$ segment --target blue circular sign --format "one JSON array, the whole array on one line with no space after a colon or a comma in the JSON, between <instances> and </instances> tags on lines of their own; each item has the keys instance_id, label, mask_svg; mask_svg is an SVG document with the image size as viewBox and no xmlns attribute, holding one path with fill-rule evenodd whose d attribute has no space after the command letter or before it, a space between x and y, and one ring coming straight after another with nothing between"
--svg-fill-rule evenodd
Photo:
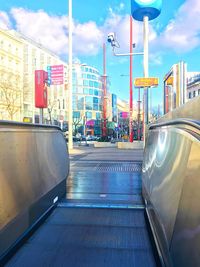
<instances>
[{"instance_id":1,"label":"blue circular sign","mask_svg":"<svg viewBox=\"0 0 200 267\"><path fill-rule=\"evenodd\" d=\"M162 6L162 0L131 0L131 9L132 15L134 19L139 21L143 21L144 16L146 16L150 19L148 20L152 20L159 16Z\"/></svg>"}]
</instances>

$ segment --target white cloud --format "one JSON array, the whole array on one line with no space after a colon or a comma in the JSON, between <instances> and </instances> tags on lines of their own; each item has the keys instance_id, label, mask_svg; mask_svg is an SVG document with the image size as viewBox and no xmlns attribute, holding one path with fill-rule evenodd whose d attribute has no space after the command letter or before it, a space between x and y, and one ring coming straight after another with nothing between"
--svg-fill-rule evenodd
<instances>
[{"instance_id":1,"label":"white cloud","mask_svg":"<svg viewBox=\"0 0 200 267\"><path fill-rule=\"evenodd\" d=\"M73 38L74 50L75 53L80 54L96 55L99 51L100 47L102 46L103 40L103 33L97 26L95 22L91 21L83 24L74 24Z\"/></svg>"},{"instance_id":2,"label":"white cloud","mask_svg":"<svg viewBox=\"0 0 200 267\"><path fill-rule=\"evenodd\" d=\"M52 16L48 14L42 10L35 12L21 8L14 8L10 11L16 23L16 30L31 38L36 41L40 43L54 52L60 55L68 53L68 20L67 16ZM96 23L92 21L81 24L75 21L73 23L73 53L76 55L88 55L86 54L95 55L98 53L103 41L103 34L101 30L97 27Z\"/></svg>"},{"instance_id":3,"label":"white cloud","mask_svg":"<svg viewBox=\"0 0 200 267\"><path fill-rule=\"evenodd\" d=\"M200 0L187 0L178 10L173 20L171 20L165 29L160 35L157 41L163 48L169 48L179 53L190 51L200 45L200 35L199 37L200 31Z\"/></svg>"},{"instance_id":4,"label":"white cloud","mask_svg":"<svg viewBox=\"0 0 200 267\"><path fill-rule=\"evenodd\" d=\"M11 26L8 14L6 12L0 11L0 29L6 30L10 28Z\"/></svg>"},{"instance_id":5,"label":"white cloud","mask_svg":"<svg viewBox=\"0 0 200 267\"><path fill-rule=\"evenodd\" d=\"M178 10L174 17L168 24L164 30L160 33L161 27L159 23L149 23L149 29L150 33L149 37L150 43L150 52L156 54L153 59L154 63L160 64L162 57L158 52L170 49L180 53L191 50L200 45L200 0L186 0L182 6ZM6 29L11 28L11 16L16 25L15 29L20 32L36 41L40 42L43 45L59 55L65 55L68 51L68 20L67 16L59 16L51 15L42 10L35 11L27 10L23 8L13 8L9 15L5 12L0 11L0 27ZM77 21L73 21L73 48L74 56L88 55L97 55L102 48L102 43L106 41L108 32L115 32L121 48L116 51L125 53L129 51L129 35L130 20L129 15L122 15L121 11L124 11L125 4L121 1L119 5L109 9L108 16L99 28L95 21L90 21L83 23ZM136 47L133 51L141 51L143 48L143 30L142 23L133 20L133 43L136 43Z\"/></svg>"},{"instance_id":6,"label":"white cloud","mask_svg":"<svg viewBox=\"0 0 200 267\"><path fill-rule=\"evenodd\" d=\"M61 17L55 16L51 16L46 13L42 10L35 12L31 11L21 8L14 8L10 11L13 17L16 22L16 30L31 38L36 41L40 43L54 52L58 54L62 54L67 48L66 25L67 18L63 16Z\"/></svg>"},{"instance_id":7,"label":"white cloud","mask_svg":"<svg viewBox=\"0 0 200 267\"><path fill-rule=\"evenodd\" d=\"M16 24L15 29L20 32L43 45L59 55L66 54L68 50L68 26L67 24L68 20L67 16L55 16L47 14L44 10L32 11L22 8L13 8L10 13ZM104 22L102 26L98 27L94 21L89 21L84 23L80 23L76 21L73 21L73 51L75 56L86 55L97 55L102 48L102 43L106 41L108 33L112 31L116 32L119 43L120 43L121 51L128 52L129 48L129 16L127 15L123 16L116 13L110 8L109 17ZM133 21L133 42L136 43L139 48L141 47L142 34L140 28L139 22ZM125 7L121 2L117 8L121 10ZM9 17L5 12L3 17L7 18L7 24L9 24Z\"/></svg>"}]
</instances>

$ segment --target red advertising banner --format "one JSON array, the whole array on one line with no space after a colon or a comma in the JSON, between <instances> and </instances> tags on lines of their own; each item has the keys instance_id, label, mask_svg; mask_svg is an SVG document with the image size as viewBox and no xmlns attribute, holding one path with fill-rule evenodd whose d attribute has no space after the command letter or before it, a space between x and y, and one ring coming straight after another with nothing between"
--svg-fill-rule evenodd
<instances>
[{"instance_id":1,"label":"red advertising banner","mask_svg":"<svg viewBox=\"0 0 200 267\"><path fill-rule=\"evenodd\" d=\"M35 107L40 108L47 108L47 85L48 73L43 70L36 70L35 73Z\"/></svg>"}]
</instances>

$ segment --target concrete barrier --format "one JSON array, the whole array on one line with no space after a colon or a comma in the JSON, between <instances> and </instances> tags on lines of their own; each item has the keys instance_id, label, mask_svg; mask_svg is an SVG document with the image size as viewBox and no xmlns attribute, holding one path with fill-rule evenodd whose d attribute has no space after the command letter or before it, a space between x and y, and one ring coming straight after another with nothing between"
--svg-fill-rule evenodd
<instances>
[{"instance_id":1,"label":"concrete barrier","mask_svg":"<svg viewBox=\"0 0 200 267\"><path fill-rule=\"evenodd\" d=\"M143 141L133 141L132 143L128 142L118 142L117 145L118 149L143 149L144 144Z\"/></svg>"},{"instance_id":2,"label":"concrete barrier","mask_svg":"<svg viewBox=\"0 0 200 267\"><path fill-rule=\"evenodd\" d=\"M94 142L94 147L99 148L113 147L117 147L117 143L105 142L96 142L95 144Z\"/></svg>"}]
</instances>

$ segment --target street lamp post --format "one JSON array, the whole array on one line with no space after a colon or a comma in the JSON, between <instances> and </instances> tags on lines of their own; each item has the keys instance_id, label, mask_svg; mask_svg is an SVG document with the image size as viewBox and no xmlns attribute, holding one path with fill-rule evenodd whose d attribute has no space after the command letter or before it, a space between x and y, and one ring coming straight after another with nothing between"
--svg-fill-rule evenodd
<instances>
[{"instance_id":1,"label":"street lamp post","mask_svg":"<svg viewBox=\"0 0 200 267\"><path fill-rule=\"evenodd\" d=\"M144 16L143 21L143 32L144 38L143 36L144 48L144 77L147 78L148 78L149 74L148 65L148 52L149 54L148 44L149 30L148 23L149 21L148 16ZM148 87L145 87L144 90L144 119L143 130L144 142L145 140L146 127L147 125L149 120L148 117Z\"/></svg>"},{"instance_id":2,"label":"street lamp post","mask_svg":"<svg viewBox=\"0 0 200 267\"><path fill-rule=\"evenodd\" d=\"M143 21L143 35L144 55L144 77L147 78L149 74L148 71L148 52L149 54L148 47L149 28L148 26L149 20L152 20L159 16L159 15L161 11L162 4L162 0L131 0L131 10L133 18L138 21ZM144 130L143 128L144 141L145 143L146 126L148 123L148 88L144 88Z\"/></svg>"},{"instance_id":3,"label":"street lamp post","mask_svg":"<svg viewBox=\"0 0 200 267\"><path fill-rule=\"evenodd\" d=\"M133 59L132 52L133 48L132 27L132 16L130 16L130 95L129 112L129 141L132 142L133 142L133 123L132 119L133 107L133 88L132 71Z\"/></svg>"},{"instance_id":4,"label":"street lamp post","mask_svg":"<svg viewBox=\"0 0 200 267\"><path fill-rule=\"evenodd\" d=\"M69 85L68 88L68 145L69 149L72 149L73 147L73 138L72 133L73 131L72 126L73 128L72 115L72 0L68 0L69 7L68 22L68 28L69 26L68 33L68 61L69 65L68 80Z\"/></svg>"}]
</instances>

